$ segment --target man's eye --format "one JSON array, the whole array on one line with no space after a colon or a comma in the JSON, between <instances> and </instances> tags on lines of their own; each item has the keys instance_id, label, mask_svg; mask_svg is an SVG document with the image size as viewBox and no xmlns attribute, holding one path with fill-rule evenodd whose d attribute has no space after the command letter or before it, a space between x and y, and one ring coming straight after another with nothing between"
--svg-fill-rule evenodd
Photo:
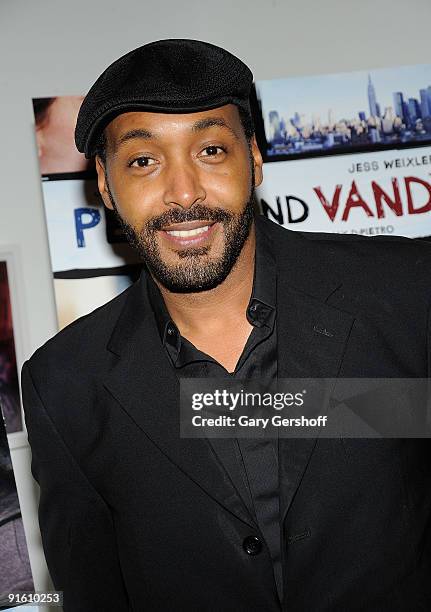
<instances>
[{"instance_id":1,"label":"man's eye","mask_svg":"<svg viewBox=\"0 0 431 612\"><path fill-rule=\"evenodd\" d=\"M147 167L155 164L156 162L153 158L146 156L142 156L137 158L130 163L130 167Z\"/></svg>"},{"instance_id":2,"label":"man's eye","mask_svg":"<svg viewBox=\"0 0 431 612\"><path fill-rule=\"evenodd\" d=\"M225 151L222 147L218 146L209 146L202 150L201 155L205 157L208 156L215 156L225 152Z\"/></svg>"}]
</instances>

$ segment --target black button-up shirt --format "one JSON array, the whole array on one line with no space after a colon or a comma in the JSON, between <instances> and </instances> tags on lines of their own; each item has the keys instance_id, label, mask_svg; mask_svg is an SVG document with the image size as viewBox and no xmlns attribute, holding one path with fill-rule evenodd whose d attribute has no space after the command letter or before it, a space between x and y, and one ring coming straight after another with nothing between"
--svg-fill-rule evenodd
<instances>
[{"instance_id":1,"label":"black button-up shirt","mask_svg":"<svg viewBox=\"0 0 431 612\"><path fill-rule=\"evenodd\" d=\"M163 345L178 376L190 378L221 377L229 376L243 379L260 377L269 383L274 382L277 376L276 294L276 268L270 245L265 235L256 226L256 248L254 278L252 293L246 312L247 319L253 327L233 372L229 373L225 368L212 357L196 348L187 338L183 337L169 314L160 291L150 275L146 275L150 300L155 316L157 325ZM234 444L239 468L243 475L244 484L248 487L250 510L255 517L269 549L273 563L275 578L280 599L282 595L282 577L280 543L278 454L278 439L236 439L228 442ZM215 453L229 474L229 469L217 449L218 445L214 444Z\"/></svg>"}]
</instances>

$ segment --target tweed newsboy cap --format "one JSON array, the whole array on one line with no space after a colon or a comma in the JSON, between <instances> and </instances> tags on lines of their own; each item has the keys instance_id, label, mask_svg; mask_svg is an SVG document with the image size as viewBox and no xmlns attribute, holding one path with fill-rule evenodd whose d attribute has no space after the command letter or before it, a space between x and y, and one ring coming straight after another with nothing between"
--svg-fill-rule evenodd
<instances>
[{"instance_id":1,"label":"tweed newsboy cap","mask_svg":"<svg viewBox=\"0 0 431 612\"><path fill-rule=\"evenodd\" d=\"M75 133L76 147L88 158L93 157L99 135L106 125L119 114L130 111L145 111L175 113L197 112L232 103L249 111L249 98L253 77L251 71L241 60L222 48L205 42L185 39L168 39L149 43L128 53L111 64L101 75L90 89L82 104L78 115Z\"/></svg>"}]
</instances>

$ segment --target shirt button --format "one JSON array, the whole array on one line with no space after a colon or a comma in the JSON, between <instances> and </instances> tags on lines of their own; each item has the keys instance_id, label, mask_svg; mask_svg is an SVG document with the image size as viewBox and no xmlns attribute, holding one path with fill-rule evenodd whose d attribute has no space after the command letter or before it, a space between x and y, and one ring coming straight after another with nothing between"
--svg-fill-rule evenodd
<instances>
[{"instance_id":1,"label":"shirt button","mask_svg":"<svg viewBox=\"0 0 431 612\"><path fill-rule=\"evenodd\" d=\"M173 335L175 334L175 329L170 325L169 324L167 331L168 335L172 336Z\"/></svg>"},{"instance_id":2,"label":"shirt button","mask_svg":"<svg viewBox=\"0 0 431 612\"><path fill-rule=\"evenodd\" d=\"M254 305L251 305L249 310L254 313L255 312L259 309L258 308L257 304L252 304Z\"/></svg>"},{"instance_id":3,"label":"shirt button","mask_svg":"<svg viewBox=\"0 0 431 612\"><path fill-rule=\"evenodd\" d=\"M259 554L262 549L262 542L258 537L254 536L249 536L244 539L243 544L243 548L245 552L249 555L253 556Z\"/></svg>"}]
</instances>

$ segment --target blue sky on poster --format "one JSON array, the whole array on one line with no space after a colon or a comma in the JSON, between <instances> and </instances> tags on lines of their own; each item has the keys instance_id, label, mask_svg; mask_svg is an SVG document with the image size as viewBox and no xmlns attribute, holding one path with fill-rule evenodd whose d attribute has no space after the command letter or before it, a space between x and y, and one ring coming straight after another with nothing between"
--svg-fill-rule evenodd
<instances>
[{"instance_id":1,"label":"blue sky on poster","mask_svg":"<svg viewBox=\"0 0 431 612\"><path fill-rule=\"evenodd\" d=\"M420 100L419 90L431 86L431 64L407 66L343 73L257 81L258 95L262 102L262 108L265 119L271 110L277 110L280 116L291 118L296 112L304 116L308 122L314 115L325 121L331 108L335 120L357 118L360 110L369 115L368 92L368 75L370 75L375 89L377 101L380 105L382 113L387 106L394 107L393 92L403 91L405 101L412 97Z\"/></svg>"}]
</instances>

